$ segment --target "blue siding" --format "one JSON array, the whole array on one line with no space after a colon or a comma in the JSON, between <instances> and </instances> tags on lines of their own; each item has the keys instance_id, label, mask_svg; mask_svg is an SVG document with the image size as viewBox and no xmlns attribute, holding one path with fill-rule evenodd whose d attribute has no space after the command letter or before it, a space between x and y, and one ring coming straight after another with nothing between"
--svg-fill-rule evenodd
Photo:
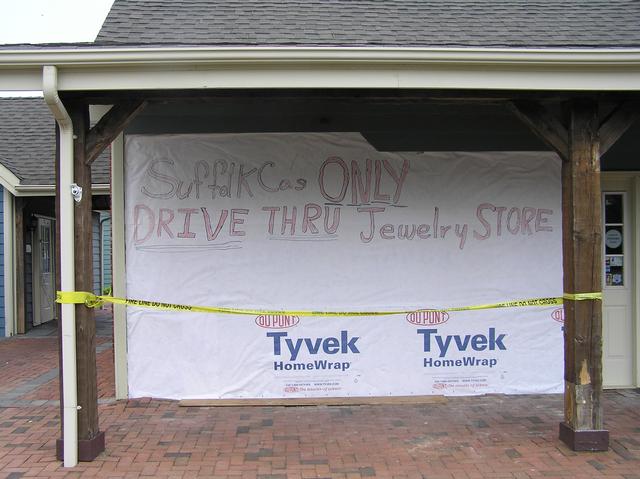
<instances>
[{"instance_id":1,"label":"blue siding","mask_svg":"<svg viewBox=\"0 0 640 479\"><path fill-rule=\"evenodd\" d=\"M94 212L92 220L92 228L93 238L92 242L93 260L93 288L95 294L103 294L105 288L111 286L111 227L110 212Z\"/></svg>"},{"instance_id":2,"label":"blue siding","mask_svg":"<svg viewBox=\"0 0 640 479\"><path fill-rule=\"evenodd\" d=\"M5 296L4 259L4 244L5 240L4 235L4 188L0 185L0 337L4 337L6 332L5 325Z\"/></svg>"},{"instance_id":3,"label":"blue siding","mask_svg":"<svg viewBox=\"0 0 640 479\"><path fill-rule=\"evenodd\" d=\"M96 212L93 212L92 217L92 246L93 268L93 292L98 295L102 294L101 289L101 265L100 242L100 214Z\"/></svg>"},{"instance_id":4,"label":"blue siding","mask_svg":"<svg viewBox=\"0 0 640 479\"><path fill-rule=\"evenodd\" d=\"M104 261L103 262L103 288L111 287L112 283L112 263L111 230L111 220L109 212L101 212L102 232L102 245Z\"/></svg>"}]
</instances>

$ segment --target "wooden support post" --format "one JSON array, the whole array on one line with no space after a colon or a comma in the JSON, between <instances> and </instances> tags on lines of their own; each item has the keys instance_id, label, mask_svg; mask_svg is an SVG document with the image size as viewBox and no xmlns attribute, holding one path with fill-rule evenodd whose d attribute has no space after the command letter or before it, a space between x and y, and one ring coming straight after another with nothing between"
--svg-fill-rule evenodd
<instances>
[{"instance_id":1,"label":"wooden support post","mask_svg":"<svg viewBox=\"0 0 640 479\"><path fill-rule=\"evenodd\" d=\"M78 412L79 461L92 460L105 449L104 433L99 431L98 416L96 350L96 331L94 310L83 305L76 305L76 321L78 404L81 408ZM86 136L89 129L89 113L87 105L78 105L72 109L71 114L76 138L74 142L74 173L75 183L82 188L82 197L75 210L75 283L77 291L93 291L92 216L91 166L87 164L85 156L86 148Z\"/></svg>"},{"instance_id":2,"label":"wooden support post","mask_svg":"<svg viewBox=\"0 0 640 479\"><path fill-rule=\"evenodd\" d=\"M602 241L599 139L598 135L599 123L597 103L589 100L573 101L570 106L569 145L569 157L562 164L563 251L564 293L581 293L602 292ZM565 300L565 329L564 338L565 360L565 421L560 424L560 439L574 450L604 451L608 449L609 433L603 429L602 404L602 300Z\"/></svg>"},{"instance_id":3,"label":"wooden support post","mask_svg":"<svg viewBox=\"0 0 640 479\"><path fill-rule=\"evenodd\" d=\"M75 275L75 290L80 291L93 291L93 285L91 163L106 147L144 107L146 103L142 101L133 101L116 105L90 130L89 125L89 110L86 104L74 103L66 105L73 124L74 137L73 154L74 181L82 190L82 199L76 204L74 217ZM75 305L76 335L78 427L78 460L83 461L91 461L105 449L105 437L103 432L99 431L97 391L96 336L94 310L83 305ZM57 441L57 458L63 459L63 439ZM64 189L71 185L61 185L62 191L58 191L58 200L61 194L69 194Z\"/></svg>"},{"instance_id":4,"label":"wooden support post","mask_svg":"<svg viewBox=\"0 0 640 479\"><path fill-rule=\"evenodd\" d=\"M83 461L91 461L105 449L104 433L99 431L98 416L96 355L96 329L93 309L89 308L84 305L76 305L76 345L77 367L78 437L78 460ZM73 123L74 135L74 173L75 183L82 188L82 198L76 205L74 218L75 228L75 283L77 291L93 291L92 240L92 206L91 183L91 166L86 163L86 137L89 130L89 114L87 105L74 104L69 106L69 112ZM58 458L62 457L62 444L58 445Z\"/></svg>"},{"instance_id":5,"label":"wooden support post","mask_svg":"<svg viewBox=\"0 0 640 479\"><path fill-rule=\"evenodd\" d=\"M614 144L635 119L639 117L638 104L622 102L604 119L600 118L596 100L575 100L568 104L569 122L568 128L562 120L541 105L524 102L511 103L511 110L552 148L559 154L563 161L562 172L563 246L564 292L569 294L602 292L602 237L600 171L600 155ZM564 300L565 315L564 351L565 357L565 421L560 424L560 439L574 450L604 451L608 449L609 433L603 429L602 398L602 300Z\"/></svg>"}]
</instances>

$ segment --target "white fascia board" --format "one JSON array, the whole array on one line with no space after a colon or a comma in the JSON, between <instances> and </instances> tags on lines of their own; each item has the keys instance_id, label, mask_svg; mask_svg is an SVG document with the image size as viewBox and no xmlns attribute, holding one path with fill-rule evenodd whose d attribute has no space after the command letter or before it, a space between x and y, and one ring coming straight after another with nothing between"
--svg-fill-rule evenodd
<instances>
[{"instance_id":1,"label":"white fascia board","mask_svg":"<svg viewBox=\"0 0 640 479\"><path fill-rule=\"evenodd\" d=\"M16 50L0 50L0 69L3 73L8 70L19 77L18 71L28 76L35 66L54 65L58 67L60 90L69 91L85 90L263 88L422 88L470 89L631 91L640 90L640 49L491 49L359 48L250 48L172 47L168 48L95 48Z\"/></svg>"},{"instance_id":2,"label":"white fascia board","mask_svg":"<svg viewBox=\"0 0 640 479\"><path fill-rule=\"evenodd\" d=\"M460 89L480 90L557 91L640 91L640 71L585 71L580 69L560 71L543 68L524 69L519 67L494 69L485 69L454 67L402 68L395 67L373 68L351 66L324 68L310 68L306 66L281 68L275 66L262 69L202 68L159 70L121 69L98 69L78 71L60 71L60 91L150 90L265 89L439 89L447 90Z\"/></svg>"},{"instance_id":3,"label":"white fascia board","mask_svg":"<svg viewBox=\"0 0 640 479\"><path fill-rule=\"evenodd\" d=\"M0 91L42 91L42 67L34 67L6 68L2 65L0 65ZM0 58L4 55L0 50Z\"/></svg>"},{"instance_id":4,"label":"white fascia board","mask_svg":"<svg viewBox=\"0 0 640 479\"><path fill-rule=\"evenodd\" d=\"M17 187L14 194L21 197L31 197L54 196L56 193L55 186L51 185L22 185ZM94 184L92 187L92 195L110 195L110 184Z\"/></svg>"}]
</instances>

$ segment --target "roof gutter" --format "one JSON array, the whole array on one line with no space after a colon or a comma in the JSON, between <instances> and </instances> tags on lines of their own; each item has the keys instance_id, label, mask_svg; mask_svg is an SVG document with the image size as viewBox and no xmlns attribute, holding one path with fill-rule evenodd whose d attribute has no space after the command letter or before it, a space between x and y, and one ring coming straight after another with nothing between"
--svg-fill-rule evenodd
<instances>
[{"instance_id":1,"label":"roof gutter","mask_svg":"<svg viewBox=\"0 0 640 479\"><path fill-rule=\"evenodd\" d=\"M124 65L195 63L298 63L302 62L323 63L447 63L581 65L585 66L608 65L640 65L640 49L521 49L499 48L425 48L383 47L135 47L109 48L77 47L69 48L0 49L0 66L39 66L45 64L54 64L60 66L82 66L119 64Z\"/></svg>"},{"instance_id":2,"label":"roof gutter","mask_svg":"<svg viewBox=\"0 0 640 479\"><path fill-rule=\"evenodd\" d=\"M54 115L60 130L59 140L60 144L59 153L60 211L59 215L60 235L61 291L75 291L74 213L74 203L70 188L74 181L73 156L74 137L72 121L58 94L58 71L56 66L43 66L42 76L43 92L45 101ZM65 467L75 467L78 461L77 396L76 355L75 304L62 304L61 332L62 340L63 421L63 455Z\"/></svg>"},{"instance_id":3,"label":"roof gutter","mask_svg":"<svg viewBox=\"0 0 640 479\"><path fill-rule=\"evenodd\" d=\"M59 89L63 91L85 91L211 89L269 89L332 88L519 90L575 91L640 91L640 49L540 49L466 48L242 47L175 47L101 48L93 46L69 48L0 49L0 89L11 90L41 89L40 71L43 65L56 65L58 69Z\"/></svg>"}]
</instances>

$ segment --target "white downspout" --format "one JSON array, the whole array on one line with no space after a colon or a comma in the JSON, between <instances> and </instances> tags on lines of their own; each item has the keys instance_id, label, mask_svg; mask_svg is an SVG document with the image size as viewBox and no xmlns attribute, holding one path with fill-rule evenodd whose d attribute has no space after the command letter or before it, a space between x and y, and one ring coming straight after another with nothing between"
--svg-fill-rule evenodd
<instances>
[{"instance_id":1,"label":"white downspout","mask_svg":"<svg viewBox=\"0 0 640 479\"><path fill-rule=\"evenodd\" d=\"M4 232L4 245L3 249L4 261L4 269L3 273L5 282L4 287L5 313L5 333L6 337L15 335L16 329L15 304L15 270L14 265L15 245L15 219L14 212L15 206L13 194L5 187L3 190L3 200L4 208L3 212Z\"/></svg>"},{"instance_id":2,"label":"white downspout","mask_svg":"<svg viewBox=\"0 0 640 479\"><path fill-rule=\"evenodd\" d=\"M70 189L74 181L73 156L73 146L74 138L72 121L58 95L57 84L57 68L53 66L43 66L43 90L44 98L58 124L60 132L59 139L60 144L59 149L60 221L61 283L61 291L75 291L74 230L74 202ZM75 315L75 304L61 304L63 400L64 405L63 418L64 467L74 467L78 464L77 395Z\"/></svg>"}]
</instances>

